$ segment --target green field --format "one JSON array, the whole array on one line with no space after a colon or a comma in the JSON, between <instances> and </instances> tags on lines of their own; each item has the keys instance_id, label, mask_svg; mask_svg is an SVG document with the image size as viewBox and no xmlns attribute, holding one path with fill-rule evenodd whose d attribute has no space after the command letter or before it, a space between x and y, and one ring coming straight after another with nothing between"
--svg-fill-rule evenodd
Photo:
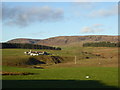
<instances>
[{"instance_id":1,"label":"green field","mask_svg":"<svg viewBox=\"0 0 120 90\"><path fill-rule=\"evenodd\" d=\"M3 76L3 80L12 80L8 82L15 82L13 83L6 83L6 81L3 81L3 87L13 87L11 88L18 87L25 88L25 87L29 88L42 88L46 86L47 87L77 87L82 88L87 86L88 87L106 87L117 87L118 81L118 77L117 68L103 67L77 67L65 68L61 68L43 69L31 69L23 68L7 67L3 67L3 71L4 70L12 72L31 72L36 74L34 75L29 75L23 76L19 75L13 76ZM87 74L88 76L89 74L90 78L86 79ZM74 82L77 85L73 85ZM81 84L82 82L86 85ZM24 87L20 87L23 86L25 86ZM13 84L16 83L15 85Z\"/></svg>"},{"instance_id":2,"label":"green field","mask_svg":"<svg viewBox=\"0 0 120 90\"><path fill-rule=\"evenodd\" d=\"M3 88L106 88L117 88L118 86L118 48L94 47L62 47L62 49L61 51L53 50L43 50L48 52L54 54L54 56L59 56L63 58L65 62L58 64L36 65L39 66L44 67L44 69L39 69L31 68L30 69L31 65L26 65L24 64L20 66L19 67L16 63L21 63L19 62L25 63L23 62L27 61L30 56L24 55L23 51L29 51L29 49L4 49L2 50L3 62L3 66L2 68L3 72L27 72L34 73L34 75L4 75L2 76L3 84ZM77 58L77 62L75 65L74 56L78 57ZM94 53L98 53L102 56L97 57ZM83 54L82 52L88 52L87 54ZM89 59L84 58L86 57L89 57ZM14 63L16 64L14 65L10 63ZM86 78L86 76L89 76L89 78ZM39 50L39 51L43 51L41 50ZM105 56L104 57L104 58L101 57Z\"/></svg>"}]
</instances>

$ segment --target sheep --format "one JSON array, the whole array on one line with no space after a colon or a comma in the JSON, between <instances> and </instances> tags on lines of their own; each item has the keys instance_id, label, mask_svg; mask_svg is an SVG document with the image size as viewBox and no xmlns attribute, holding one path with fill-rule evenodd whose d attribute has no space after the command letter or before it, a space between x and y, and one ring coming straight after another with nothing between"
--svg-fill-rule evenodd
<instances>
[{"instance_id":1,"label":"sheep","mask_svg":"<svg viewBox=\"0 0 120 90\"><path fill-rule=\"evenodd\" d=\"M24 54L28 54L28 52L24 52Z\"/></svg>"},{"instance_id":2,"label":"sheep","mask_svg":"<svg viewBox=\"0 0 120 90\"><path fill-rule=\"evenodd\" d=\"M24 52L25 55L27 52Z\"/></svg>"}]
</instances>

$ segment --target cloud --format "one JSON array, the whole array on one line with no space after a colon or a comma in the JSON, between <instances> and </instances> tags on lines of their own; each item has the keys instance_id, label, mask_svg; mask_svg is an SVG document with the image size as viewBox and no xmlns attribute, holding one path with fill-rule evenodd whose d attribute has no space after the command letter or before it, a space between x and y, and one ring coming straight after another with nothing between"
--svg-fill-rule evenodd
<instances>
[{"instance_id":1,"label":"cloud","mask_svg":"<svg viewBox=\"0 0 120 90\"><path fill-rule=\"evenodd\" d=\"M59 8L55 9L51 7L47 6L37 7L27 7L23 6L9 7L3 6L2 10L3 22L4 23L8 25L17 25L23 27L35 22L54 22L62 20L64 18L64 14L63 10Z\"/></svg>"},{"instance_id":2,"label":"cloud","mask_svg":"<svg viewBox=\"0 0 120 90\"><path fill-rule=\"evenodd\" d=\"M79 18L83 17L92 18L100 18L113 16L118 15L118 5L117 4L109 5L102 7L104 6L100 6L102 5L96 2L73 2L75 3L71 3L71 9L73 13L72 14L77 17L81 17Z\"/></svg>"},{"instance_id":3,"label":"cloud","mask_svg":"<svg viewBox=\"0 0 120 90\"><path fill-rule=\"evenodd\" d=\"M93 2L76 2L72 3L73 7L78 8L78 10L81 9L91 9L95 7L95 3Z\"/></svg>"},{"instance_id":4,"label":"cloud","mask_svg":"<svg viewBox=\"0 0 120 90\"><path fill-rule=\"evenodd\" d=\"M71 3L70 12L72 12L73 16L76 17L80 17L85 16L84 13L85 15L87 11L88 13L88 11L93 9L94 7L95 9L95 3L91 2L73 2Z\"/></svg>"},{"instance_id":5,"label":"cloud","mask_svg":"<svg viewBox=\"0 0 120 90\"><path fill-rule=\"evenodd\" d=\"M88 27L83 27L81 31L81 33L94 33L94 30L92 28Z\"/></svg>"},{"instance_id":6,"label":"cloud","mask_svg":"<svg viewBox=\"0 0 120 90\"><path fill-rule=\"evenodd\" d=\"M101 24L95 24L89 27L90 26L87 26L83 27L80 32L83 33L91 33L102 32L104 30L100 27L104 25Z\"/></svg>"},{"instance_id":7,"label":"cloud","mask_svg":"<svg viewBox=\"0 0 120 90\"><path fill-rule=\"evenodd\" d=\"M93 24L93 27L99 27L103 26L103 24Z\"/></svg>"},{"instance_id":8,"label":"cloud","mask_svg":"<svg viewBox=\"0 0 120 90\"><path fill-rule=\"evenodd\" d=\"M93 11L88 15L91 17L106 17L113 16L118 14L118 6L116 6L118 5L114 6L108 9L101 9Z\"/></svg>"}]
</instances>

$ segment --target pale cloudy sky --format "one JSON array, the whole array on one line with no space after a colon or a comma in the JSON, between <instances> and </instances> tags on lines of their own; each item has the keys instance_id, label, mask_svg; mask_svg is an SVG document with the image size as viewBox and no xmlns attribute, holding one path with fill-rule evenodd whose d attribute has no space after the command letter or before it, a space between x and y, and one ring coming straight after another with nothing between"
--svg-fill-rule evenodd
<instances>
[{"instance_id":1,"label":"pale cloudy sky","mask_svg":"<svg viewBox=\"0 0 120 90\"><path fill-rule=\"evenodd\" d=\"M2 3L2 20L3 18L2 25L2 34L3 36L2 41L5 41L10 40L16 38L24 38L43 39L51 37L60 36L61 36L82 35L118 35L118 3L116 2L90 2L92 3L84 2L45 2L6 2Z\"/></svg>"}]
</instances>

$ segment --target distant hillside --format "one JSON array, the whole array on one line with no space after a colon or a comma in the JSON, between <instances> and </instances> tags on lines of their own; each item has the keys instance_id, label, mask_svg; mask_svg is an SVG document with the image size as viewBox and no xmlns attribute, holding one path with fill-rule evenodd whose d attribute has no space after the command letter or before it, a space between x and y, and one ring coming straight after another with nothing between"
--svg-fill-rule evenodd
<instances>
[{"instance_id":1,"label":"distant hillside","mask_svg":"<svg viewBox=\"0 0 120 90\"><path fill-rule=\"evenodd\" d=\"M41 40L39 39L33 39L21 38L16 38L18 39L13 39L7 42L10 43L25 43L34 44L38 42L39 41Z\"/></svg>"},{"instance_id":2,"label":"distant hillside","mask_svg":"<svg viewBox=\"0 0 120 90\"><path fill-rule=\"evenodd\" d=\"M101 41L99 42L105 41L112 42L116 42L120 41L118 38L118 36L114 36L100 35L90 35L88 36L64 36L54 37L46 39L28 39L22 38L14 39L7 42L10 43L27 43L31 44L46 45L54 46L69 45L74 43L87 42L97 42Z\"/></svg>"}]
</instances>

